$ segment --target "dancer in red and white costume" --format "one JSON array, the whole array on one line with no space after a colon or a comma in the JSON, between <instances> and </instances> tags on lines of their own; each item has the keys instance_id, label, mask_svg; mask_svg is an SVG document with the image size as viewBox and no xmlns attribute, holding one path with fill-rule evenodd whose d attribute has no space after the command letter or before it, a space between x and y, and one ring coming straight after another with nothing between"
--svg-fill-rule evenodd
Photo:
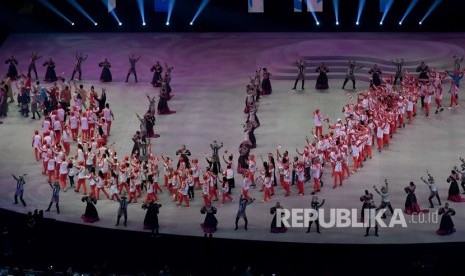
<instances>
[{"instance_id":1,"label":"dancer in red and white costume","mask_svg":"<svg viewBox=\"0 0 465 276\"><path fill-rule=\"evenodd\" d=\"M316 109L313 114L313 117L315 129L315 134L318 138L319 137L322 135L323 135L322 128L322 124L324 119L322 115L320 114L320 110L318 109Z\"/></svg>"},{"instance_id":2,"label":"dancer in red and white costume","mask_svg":"<svg viewBox=\"0 0 465 276\"><path fill-rule=\"evenodd\" d=\"M39 132L38 130L34 130L34 134L32 138L32 146L34 150L34 154L36 161L39 161L40 155L40 149L42 146L42 138L39 134Z\"/></svg>"}]
</instances>

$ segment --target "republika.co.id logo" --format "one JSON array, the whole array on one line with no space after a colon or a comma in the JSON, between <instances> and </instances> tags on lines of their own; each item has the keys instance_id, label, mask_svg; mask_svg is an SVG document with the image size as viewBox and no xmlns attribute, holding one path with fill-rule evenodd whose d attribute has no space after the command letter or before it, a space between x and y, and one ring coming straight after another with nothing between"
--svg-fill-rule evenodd
<instances>
[{"instance_id":1,"label":"republika.co.id logo","mask_svg":"<svg viewBox=\"0 0 465 276\"><path fill-rule=\"evenodd\" d=\"M402 209L394 209L394 213L389 218L383 219L383 215L386 210L384 209L376 210L371 208L363 210L363 222L361 222L360 211L354 208L355 209L332 208L328 210L322 209L317 210L310 208L295 208L291 209L277 209L277 226L293 227L297 228L308 227L309 223L317 221L324 228L333 228L331 227L344 228L351 227L358 228L375 227L392 228L398 226L406 228L408 226Z\"/></svg>"}]
</instances>

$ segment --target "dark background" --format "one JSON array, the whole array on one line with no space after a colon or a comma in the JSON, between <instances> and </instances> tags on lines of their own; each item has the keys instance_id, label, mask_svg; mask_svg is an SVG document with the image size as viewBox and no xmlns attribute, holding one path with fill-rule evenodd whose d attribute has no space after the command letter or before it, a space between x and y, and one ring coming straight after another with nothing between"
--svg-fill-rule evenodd
<instances>
[{"instance_id":1,"label":"dark background","mask_svg":"<svg viewBox=\"0 0 465 276\"><path fill-rule=\"evenodd\" d=\"M336 27L332 0L323 0L324 13L316 13L321 25L317 27L312 16L309 12L299 13L293 13L293 0L264 0L265 12L262 14L258 13L248 14L247 0L211 0L192 27L188 25L203 0L176 0L170 26L165 26L166 18L166 13L154 13L154 0L145 0L145 14L147 26L143 27L136 0L117 0L116 14L123 23L123 27L118 25L101 0L76 0L82 6L98 24L97 28L86 18L78 12L65 0L48 0L66 16L76 23L74 27L53 13L36 0L1 0L0 20L3 33L14 32L114 32L216 32L315 32L360 31L415 32L460 32L465 30L465 24L463 18L465 11L465 0L443 0L421 27L418 23L435 0L420 0L402 26L397 25L409 5L411 0L396 0L386 18L383 26L378 25L383 14L379 12L379 0L367 0L360 22L360 26L355 25L359 0L339 0L339 17L340 25Z\"/></svg>"}]
</instances>

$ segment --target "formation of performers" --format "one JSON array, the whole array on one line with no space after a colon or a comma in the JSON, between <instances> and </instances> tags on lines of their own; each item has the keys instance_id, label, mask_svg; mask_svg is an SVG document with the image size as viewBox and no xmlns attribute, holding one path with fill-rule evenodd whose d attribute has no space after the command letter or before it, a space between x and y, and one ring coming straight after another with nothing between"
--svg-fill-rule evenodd
<instances>
[{"instance_id":1,"label":"formation of performers","mask_svg":"<svg viewBox=\"0 0 465 276\"><path fill-rule=\"evenodd\" d=\"M171 80L171 70L174 69L166 64L164 69L158 60L150 70L154 74L151 82L154 87L168 86L167 90L170 90L169 83ZM58 75L55 70L56 64L54 60L50 56L42 65L47 69L43 81L48 82L57 82L60 78L64 80L64 76ZM18 71L17 67L19 64L18 60L13 56L10 56L5 62L8 66L6 77L13 81L21 77L21 75ZM82 80L82 63L88 59L88 55L81 52L79 53L75 53L75 64L70 79L73 80L77 73L78 80ZM41 54L36 52L32 52L28 62L27 77L32 79L33 75L35 76L35 80L39 80L36 65L36 61L42 58ZM106 57L103 61L98 63L97 65L102 68L101 74L99 78L101 82L111 82L113 79L110 68L111 68L111 64ZM128 57L129 67L125 82L128 82L131 75L133 75L136 83L138 82L136 68L136 63L141 59L140 55L133 54Z\"/></svg>"},{"instance_id":2,"label":"formation of performers","mask_svg":"<svg viewBox=\"0 0 465 276\"><path fill-rule=\"evenodd\" d=\"M120 159L109 140L114 115L107 102L105 90L99 94L91 87L89 92L75 81L66 83L61 78L47 90L37 82L34 86L29 76L19 81L18 94L30 93L43 110L44 118L41 131L35 130L32 141L35 159L42 162L43 170L52 189L52 197L47 212L55 204L59 214L59 194L71 187L77 193L83 192L84 196L81 200L86 204L86 211L82 218L85 222L94 222L99 220L95 205L102 195L118 204L117 227L122 216L126 227L128 206L143 198L143 207L147 212L145 224L154 234L158 232L159 193L167 193L174 205L189 207L196 194L195 190L200 191L203 201L201 213L206 215L202 228L207 237L216 231L218 222L214 215L218 210L212 203L221 200L222 205L234 202L232 195L235 184L235 171L242 176L239 205L235 224L237 230L239 218L244 218L246 231L248 223L245 211L247 206L256 199L249 194L250 189L258 188L263 193L261 202L265 203L280 194L286 197L296 194L303 197L310 189L313 196L311 208L318 210L326 201L320 201L316 195L323 190L323 182L332 183L329 188L338 189L351 174L358 172L373 155L372 149L375 144L380 153L391 144L391 139L399 129L413 123L413 117L417 114L416 102L423 97L424 114L428 116L431 97L435 96L437 108L436 113L442 111L442 81L448 74L452 79L453 95L450 108L457 106L457 92L462 73L439 72L422 64L417 71L421 72L418 79L405 71L397 77L401 82L401 87L393 86L397 80L393 76L381 83L381 73L377 67L373 67L373 84L368 91L359 91L354 103L352 95L348 95L349 102L342 108L343 119L339 118L333 122L318 109L313 114L314 127L312 140L306 136L302 151L296 148L297 155L292 160L288 151L281 152L282 146L278 145L275 153L268 153L265 158L260 154L261 167L252 150L257 147L254 130L260 126L257 114L260 96L271 94L270 74L266 68L258 70L248 86L244 112L247 116L244 126L246 135L239 148L239 157L236 164L232 155L225 151L222 157L227 169L221 170L220 150L224 144L213 140L210 144L212 154L205 157L207 168L202 172L199 158L191 158L192 154L184 145L176 152L177 160L164 155L158 157L152 154L150 147L145 153L141 146L143 137L157 137L153 131L155 108L155 100L149 96L149 110L141 119L141 131L134 136L135 146L131 154ZM454 169L447 181L451 183L448 200L463 203L457 181L461 180L465 191L465 161L461 160L462 170ZM382 198L382 204L378 207L373 203L373 195L366 191L360 200L364 203L363 208L392 209L389 198L389 188L387 182L380 190L374 189ZM405 214L414 214L428 211L419 208L415 194L416 185L412 181L406 190ZM171 99L169 83L171 68L166 66L165 77L160 79L163 70L159 64L152 68L154 72L154 85L161 87ZM456 212L446 205L441 211L444 221L441 225L440 234L454 232L451 217ZM286 233L286 227L276 225L277 209L284 208L278 203L269 210L273 217L271 231L275 233ZM428 174L428 181L423 180L431 190L430 205L434 207L432 199L436 198L441 203L433 177ZM24 206L24 177L13 177L17 180L16 203L18 195ZM41 120L40 113L31 107L31 112ZM320 74L328 72L323 63L320 67ZM132 55L134 65L141 57ZM135 74L135 68L131 67L129 74ZM352 68L357 68L356 62L351 62ZM27 105L24 111L26 117L29 109ZM81 54L81 63L87 58ZM160 111L160 104L157 114L167 114ZM320 232L318 220L316 232ZM298 64L305 68L304 61ZM304 83L304 74L299 79ZM70 91L74 86L74 97Z\"/></svg>"}]
</instances>

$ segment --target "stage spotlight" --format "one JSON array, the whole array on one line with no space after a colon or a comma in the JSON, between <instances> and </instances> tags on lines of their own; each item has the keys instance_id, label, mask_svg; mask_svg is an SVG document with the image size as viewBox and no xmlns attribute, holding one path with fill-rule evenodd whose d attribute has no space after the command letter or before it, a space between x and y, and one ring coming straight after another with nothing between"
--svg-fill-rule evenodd
<instances>
[{"instance_id":1,"label":"stage spotlight","mask_svg":"<svg viewBox=\"0 0 465 276\"><path fill-rule=\"evenodd\" d=\"M96 26L97 26L97 24L90 16L82 7L76 0L68 0L69 3L83 15L87 18Z\"/></svg>"},{"instance_id":2,"label":"stage spotlight","mask_svg":"<svg viewBox=\"0 0 465 276\"><path fill-rule=\"evenodd\" d=\"M142 23L143 21L143 26L145 26L145 15L144 0L137 0L138 6L140 12L141 18Z\"/></svg>"},{"instance_id":3,"label":"stage spotlight","mask_svg":"<svg viewBox=\"0 0 465 276\"><path fill-rule=\"evenodd\" d=\"M399 21L398 24L401 25L402 25L402 21Z\"/></svg>"},{"instance_id":4,"label":"stage spotlight","mask_svg":"<svg viewBox=\"0 0 465 276\"><path fill-rule=\"evenodd\" d=\"M118 25L121 26L122 26L122 22L119 22Z\"/></svg>"},{"instance_id":5,"label":"stage spotlight","mask_svg":"<svg viewBox=\"0 0 465 276\"><path fill-rule=\"evenodd\" d=\"M69 19L54 6L48 1L46 0L38 0L39 4L40 3L60 17L72 25L74 25L74 23Z\"/></svg>"},{"instance_id":6,"label":"stage spotlight","mask_svg":"<svg viewBox=\"0 0 465 276\"><path fill-rule=\"evenodd\" d=\"M202 1L199 7L192 20L191 21L192 25L191 23L192 26L193 22L195 22L196 19L205 8L208 4L211 1L209 0L202 0Z\"/></svg>"},{"instance_id":7,"label":"stage spotlight","mask_svg":"<svg viewBox=\"0 0 465 276\"><path fill-rule=\"evenodd\" d=\"M118 24L120 27L122 24L117 15L116 14L115 9L113 9L108 13L110 13ZM106 6L107 6L108 2L107 4L107 0L101 0L102 4Z\"/></svg>"},{"instance_id":8,"label":"stage spotlight","mask_svg":"<svg viewBox=\"0 0 465 276\"><path fill-rule=\"evenodd\" d=\"M421 21L417 24L422 25L422 21Z\"/></svg>"},{"instance_id":9,"label":"stage spotlight","mask_svg":"<svg viewBox=\"0 0 465 276\"><path fill-rule=\"evenodd\" d=\"M385 18L386 17L394 2L394 0L388 0L388 1L385 6L385 9L384 9L380 25L382 25L382 22L384 22Z\"/></svg>"},{"instance_id":10,"label":"stage spotlight","mask_svg":"<svg viewBox=\"0 0 465 276\"><path fill-rule=\"evenodd\" d=\"M381 20L379 24L382 25L383 25L383 22Z\"/></svg>"},{"instance_id":11,"label":"stage spotlight","mask_svg":"<svg viewBox=\"0 0 465 276\"><path fill-rule=\"evenodd\" d=\"M356 25L359 25L359 22L365 6L366 0L359 0L359 4L357 18Z\"/></svg>"},{"instance_id":12,"label":"stage spotlight","mask_svg":"<svg viewBox=\"0 0 465 276\"><path fill-rule=\"evenodd\" d=\"M412 0L409 5L401 20L400 19L400 23L403 23L407 17L413 9L415 6L419 1L420 0ZM403 24L398 24L401 25Z\"/></svg>"},{"instance_id":13,"label":"stage spotlight","mask_svg":"<svg viewBox=\"0 0 465 276\"><path fill-rule=\"evenodd\" d=\"M359 25L359 21L357 21L356 23L357 27Z\"/></svg>"},{"instance_id":14,"label":"stage spotlight","mask_svg":"<svg viewBox=\"0 0 465 276\"><path fill-rule=\"evenodd\" d=\"M166 24L168 27L170 24L170 20L175 3L175 0L168 0L169 2L167 15Z\"/></svg>"},{"instance_id":15,"label":"stage spotlight","mask_svg":"<svg viewBox=\"0 0 465 276\"><path fill-rule=\"evenodd\" d=\"M193 24L193 22L191 22L188 24L192 26Z\"/></svg>"},{"instance_id":16,"label":"stage spotlight","mask_svg":"<svg viewBox=\"0 0 465 276\"><path fill-rule=\"evenodd\" d=\"M433 12L442 1L443 0L435 0L434 2L423 17L419 23L421 25L424 20Z\"/></svg>"},{"instance_id":17,"label":"stage spotlight","mask_svg":"<svg viewBox=\"0 0 465 276\"><path fill-rule=\"evenodd\" d=\"M320 24L320 22L317 21L316 24L318 27Z\"/></svg>"},{"instance_id":18,"label":"stage spotlight","mask_svg":"<svg viewBox=\"0 0 465 276\"><path fill-rule=\"evenodd\" d=\"M333 5L335 17L336 23L336 25L339 25L339 12L338 14L339 8L339 0L333 0Z\"/></svg>"}]
</instances>

